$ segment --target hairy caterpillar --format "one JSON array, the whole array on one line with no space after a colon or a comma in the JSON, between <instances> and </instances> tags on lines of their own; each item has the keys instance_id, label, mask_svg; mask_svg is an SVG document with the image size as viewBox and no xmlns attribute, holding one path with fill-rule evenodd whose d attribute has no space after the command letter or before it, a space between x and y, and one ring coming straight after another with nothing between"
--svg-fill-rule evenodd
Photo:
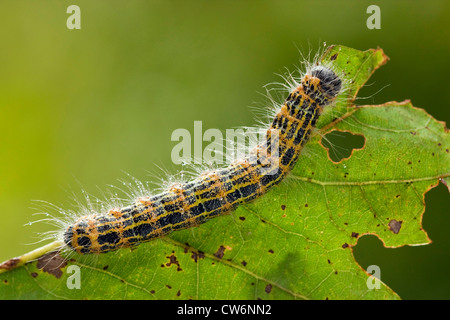
<instances>
[{"instance_id":1,"label":"hairy caterpillar","mask_svg":"<svg viewBox=\"0 0 450 320\"><path fill-rule=\"evenodd\" d=\"M296 162L304 145L309 139L311 133L324 107L332 103L342 89L342 79L330 68L316 63L289 94L267 130L264 143L255 147L249 156L235 161L225 168L206 173L191 181L172 186L169 190L154 196L138 199L132 205L117 209L112 209L102 214L93 214L82 217L66 228L62 236L63 243L69 248L81 254L102 253L116 250L120 248L135 246L143 242L164 236L173 231L196 226L210 219L234 210L241 204L249 202L262 195L279 182L288 174Z\"/></svg>"}]
</instances>

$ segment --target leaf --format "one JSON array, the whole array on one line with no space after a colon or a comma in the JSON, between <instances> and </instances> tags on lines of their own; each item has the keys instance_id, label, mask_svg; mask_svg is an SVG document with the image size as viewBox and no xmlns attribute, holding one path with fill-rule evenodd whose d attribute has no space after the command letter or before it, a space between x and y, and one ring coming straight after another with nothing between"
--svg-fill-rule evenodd
<instances>
[{"instance_id":1,"label":"leaf","mask_svg":"<svg viewBox=\"0 0 450 320\"><path fill-rule=\"evenodd\" d=\"M167 237L143 244L133 250L125 249L106 254L84 257L76 254L67 262L58 255L50 254L34 262L0 275L0 299L399 299L398 295L382 282L379 289L370 289L367 283L375 283L353 258L352 248L363 234L373 234L379 237L387 247L426 244L430 241L421 224L425 207L424 194L441 180L448 185L450 173L450 140L445 124L435 120L423 110L413 107L409 101L388 103L374 106L355 106L353 102L358 90L376 69L388 60L381 49L362 52L342 46L329 48L323 57L345 72L350 89L341 95L338 106L322 116L318 125L323 135L331 131L350 132L364 137L365 142L362 148L353 151L350 157L337 163L330 160L320 134L312 139L288 179L252 204L240 207L232 214L214 219L196 228L176 232ZM81 288L70 289L79 270Z\"/></svg>"}]
</instances>

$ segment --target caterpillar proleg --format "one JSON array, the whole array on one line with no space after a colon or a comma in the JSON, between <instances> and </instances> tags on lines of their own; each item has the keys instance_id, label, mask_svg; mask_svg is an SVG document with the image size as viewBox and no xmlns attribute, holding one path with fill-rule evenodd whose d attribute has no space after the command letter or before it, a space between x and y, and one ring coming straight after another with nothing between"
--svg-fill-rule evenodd
<instances>
[{"instance_id":1,"label":"caterpillar proleg","mask_svg":"<svg viewBox=\"0 0 450 320\"><path fill-rule=\"evenodd\" d=\"M99 213L83 216L66 228L62 235L62 242L69 248L81 254L103 253L137 245L166 235L173 231L193 227L236 209L239 205L247 203L263 195L273 186L277 184L290 172L297 160L303 147L308 140L324 107L331 105L342 88L342 80L331 68L316 63L307 72L291 91L273 120L265 135L265 142L256 146L248 156L234 161L228 167L207 172L192 180L172 186L169 190L153 196L137 198L132 205Z\"/></svg>"}]
</instances>

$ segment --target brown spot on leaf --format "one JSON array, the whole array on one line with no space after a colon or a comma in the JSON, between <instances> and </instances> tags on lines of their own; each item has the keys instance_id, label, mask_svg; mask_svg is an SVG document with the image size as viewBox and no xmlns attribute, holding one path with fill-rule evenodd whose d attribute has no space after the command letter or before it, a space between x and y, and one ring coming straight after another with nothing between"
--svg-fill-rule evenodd
<instances>
[{"instance_id":1,"label":"brown spot on leaf","mask_svg":"<svg viewBox=\"0 0 450 320\"><path fill-rule=\"evenodd\" d=\"M177 266L177 271L182 271L181 267L180 266L179 262L176 257L174 253L171 254L173 255L168 256L169 262L167 263L166 264L167 267L169 267L173 264Z\"/></svg>"},{"instance_id":2,"label":"brown spot on leaf","mask_svg":"<svg viewBox=\"0 0 450 320\"><path fill-rule=\"evenodd\" d=\"M401 228L402 222L403 221L398 221L394 219L390 221L388 225L389 225L389 229L395 234L398 234Z\"/></svg>"},{"instance_id":3,"label":"brown spot on leaf","mask_svg":"<svg viewBox=\"0 0 450 320\"><path fill-rule=\"evenodd\" d=\"M222 244L217 251L218 252L214 253L214 256L219 259L222 259L224 255L225 249L225 248Z\"/></svg>"},{"instance_id":4,"label":"brown spot on leaf","mask_svg":"<svg viewBox=\"0 0 450 320\"><path fill-rule=\"evenodd\" d=\"M338 55L338 53L336 53L330 57L331 62L332 61L336 60L336 59Z\"/></svg>"},{"instance_id":5,"label":"brown spot on leaf","mask_svg":"<svg viewBox=\"0 0 450 320\"><path fill-rule=\"evenodd\" d=\"M198 252L193 251L192 254L191 258L196 262L199 260L197 259L203 259L205 257L204 253L200 251Z\"/></svg>"},{"instance_id":6,"label":"brown spot on leaf","mask_svg":"<svg viewBox=\"0 0 450 320\"><path fill-rule=\"evenodd\" d=\"M38 273L34 272L32 272L31 275L34 279L35 278L38 276Z\"/></svg>"},{"instance_id":7,"label":"brown spot on leaf","mask_svg":"<svg viewBox=\"0 0 450 320\"><path fill-rule=\"evenodd\" d=\"M20 259L18 258L13 258L6 261L1 264L0 265L0 269L4 269L9 270L14 268L20 261Z\"/></svg>"},{"instance_id":8,"label":"brown spot on leaf","mask_svg":"<svg viewBox=\"0 0 450 320\"><path fill-rule=\"evenodd\" d=\"M155 290L150 290L150 293L153 294L155 293Z\"/></svg>"},{"instance_id":9,"label":"brown spot on leaf","mask_svg":"<svg viewBox=\"0 0 450 320\"><path fill-rule=\"evenodd\" d=\"M346 243L345 242L342 246L343 249L344 247L344 249L349 247L350 246Z\"/></svg>"},{"instance_id":10,"label":"brown spot on leaf","mask_svg":"<svg viewBox=\"0 0 450 320\"><path fill-rule=\"evenodd\" d=\"M351 236L356 238L360 235L358 234L360 233L352 232Z\"/></svg>"},{"instance_id":11,"label":"brown spot on leaf","mask_svg":"<svg viewBox=\"0 0 450 320\"><path fill-rule=\"evenodd\" d=\"M39 258L37 264L37 268L42 270L43 271L55 276L56 278L60 278L62 275L62 271L61 269L65 267L67 265L67 261L62 257L59 254L59 252L51 252L46 254Z\"/></svg>"},{"instance_id":12,"label":"brown spot on leaf","mask_svg":"<svg viewBox=\"0 0 450 320\"><path fill-rule=\"evenodd\" d=\"M271 284L267 284L265 288L265 291L268 295L270 293L272 289L272 285Z\"/></svg>"}]
</instances>

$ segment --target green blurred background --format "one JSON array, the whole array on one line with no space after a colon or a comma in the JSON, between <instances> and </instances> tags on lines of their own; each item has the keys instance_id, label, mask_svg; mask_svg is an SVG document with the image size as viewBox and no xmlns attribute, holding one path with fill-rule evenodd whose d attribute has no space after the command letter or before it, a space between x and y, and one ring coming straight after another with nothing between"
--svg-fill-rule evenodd
<instances>
[{"instance_id":1,"label":"green blurred background","mask_svg":"<svg viewBox=\"0 0 450 320\"><path fill-rule=\"evenodd\" d=\"M450 46L450 1L444 1L246 1L155 1L143 0L49 1L1 0L0 9L0 261L21 254L37 247L35 233L50 230L46 224L23 225L37 219L34 200L45 200L63 207L72 207L72 192L80 194L81 187L96 195L109 184L120 184L117 179L128 179L125 172L142 180L155 180L154 175L164 176L163 170L173 173L181 168L171 164L171 133L177 128L186 128L192 132L194 120L203 120L203 129L212 128L226 129L255 123L251 107L265 105L263 84L281 80L275 73L284 73L284 66L293 71L299 60L299 49L318 48L324 42L349 46L362 50L381 47L392 60L376 72L359 96L371 97L358 103L375 104L393 100L411 99L415 106L424 108L438 120L449 122ZM363 268L376 263L381 269L381 279L405 299L450 299L450 224L448 190L441 185L426 194L427 208L423 218L424 227L433 243L429 246L388 249L374 236L363 236L353 252ZM66 28L67 6L75 4L81 8L81 30L70 30ZM381 31L366 28L367 8L371 3L381 7Z\"/></svg>"}]
</instances>

